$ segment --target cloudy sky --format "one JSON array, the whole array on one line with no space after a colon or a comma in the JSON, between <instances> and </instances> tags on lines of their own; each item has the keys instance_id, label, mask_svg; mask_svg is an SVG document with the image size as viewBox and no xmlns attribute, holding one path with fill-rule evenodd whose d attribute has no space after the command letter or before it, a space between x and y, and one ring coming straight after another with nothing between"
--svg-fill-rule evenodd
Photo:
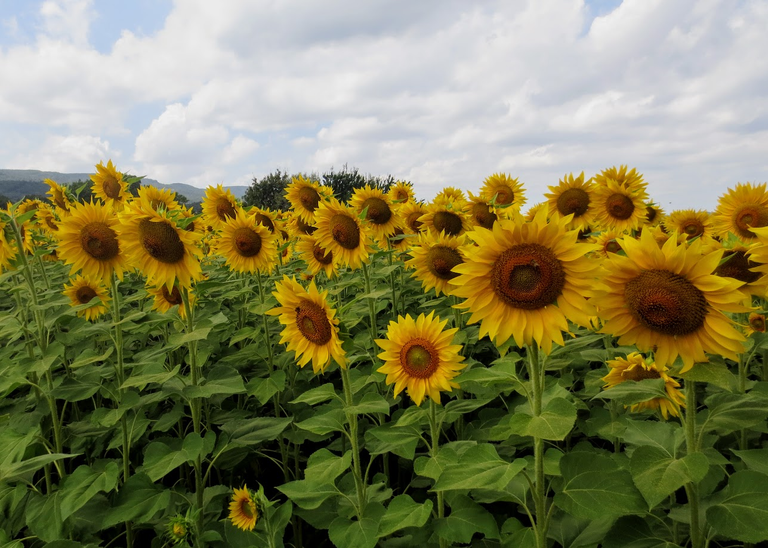
<instances>
[{"instance_id":1,"label":"cloudy sky","mask_svg":"<svg viewBox=\"0 0 768 548\"><path fill-rule=\"evenodd\" d=\"M666 209L693 208L714 209L719 195L736 182L765 182L768 175L768 0L364 0L132 0L0 0L0 168L89 172L98 161L111 158L120 170L149 176L164 183L243 185L274 170L319 172L349 164L364 172L412 181L420 197L430 199L443 185L477 190L488 175L501 171L521 179L533 204L566 173L584 171L588 177L611 165L630 164L644 174L652 197Z\"/></svg>"}]
</instances>

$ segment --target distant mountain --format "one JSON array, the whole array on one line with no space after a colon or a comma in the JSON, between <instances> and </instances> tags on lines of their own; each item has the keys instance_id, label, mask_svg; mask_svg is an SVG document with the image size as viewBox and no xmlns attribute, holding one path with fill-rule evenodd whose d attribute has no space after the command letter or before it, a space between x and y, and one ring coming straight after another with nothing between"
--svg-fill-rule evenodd
<instances>
[{"instance_id":1,"label":"distant mountain","mask_svg":"<svg viewBox=\"0 0 768 548\"><path fill-rule=\"evenodd\" d=\"M78 181L89 181L91 173L63 173L46 171L32 170L0 169L0 194L5 196L14 201L21 199L26 195L45 195L49 187L43 183L44 179L49 178L61 184L66 184ZM177 183L165 185L153 179L143 178L142 184L155 186L159 188L168 188L184 196L191 202L201 202L204 196L205 190L183 183ZM224 186L230 190L235 197L241 198L249 186Z\"/></svg>"}]
</instances>

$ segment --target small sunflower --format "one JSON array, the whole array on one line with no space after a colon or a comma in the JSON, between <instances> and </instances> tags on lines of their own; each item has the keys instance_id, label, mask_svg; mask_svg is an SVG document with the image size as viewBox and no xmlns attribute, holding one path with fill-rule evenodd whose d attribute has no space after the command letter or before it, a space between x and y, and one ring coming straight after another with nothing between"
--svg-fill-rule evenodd
<instances>
[{"instance_id":1,"label":"small sunflower","mask_svg":"<svg viewBox=\"0 0 768 548\"><path fill-rule=\"evenodd\" d=\"M338 272L338 270L334 262L333 253L325 249L319 245L316 238L310 235L300 237L296 246L296 250L307 265L308 270L313 276L322 271L325 273L328 279L334 278Z\"/></svg>"},{"instance_id":2,"label":"small sunflower","mask_svg":"<svg viewBox=\"0 0 768 548\"><path fill-rule=\"evenodd\" d=\"M550 216L556 213L562 216L573 215L570 227L582 230L594 223L593 185L590 181L584 182L584 171L575 179L573 174L566 175L560 180L558 185L548 187L551 192L545 195L548 201L549 212Z\"/></svg>"},{"instance_id":3,"label":"small sunflower","mask_svg":"<svg viewBox=\"0 0 768 548\"><path fill-rule=\"evenodd\" d=\"M470 223L473 227L478 226L488 229L491 229L498 218L495 207L493 206L481 195L476 196L469 192L469 211Z\"/></svg>"},{"instance_id":4,"label":"small sunflower","mask_svg":"<svg viewBox=\"0 0 768 548\"><path fill-rule=\"evenodd\" d=\"M206 191L202 204L202 209L203 215L209 225L215 230L221 228L222 223L228 219L234 218L236 214L236 210L238 206L237 201L229 189L224 189L221 183L215 187L209 186Z\"/></svg>"},{"instance_id":5,"label":"small sunflower","mask_svg":"<svg viewBox=\"0 0 768 548\"><path fill-rule=\"evenodd\" d=\"M288 350L295 352L298 366L302 367L311 361L315 373L324 371L332 358L341 367L346 368L346 360L339 336L338 320L335 316L337 312L327 304L327 291L320 293L312 280L307 291L295 280L284 276L282 281L276 282L274 295L280 305L268 311L267 314L278 316L280 321L285 327L281 333L281 344L287 343Z\"/></svg>"},{"instance_id":6,"label":"small sunflower","mask_svg":"<svg viewBox=\"0 0 768 548\"><path fill-rule=\"evenodd\" d=\"M166 536L172 544L184 544L188 545L187 541L194 524L189 515L185 516L177 515L169 520L168 527L166 531Z\"/></svg>"},{"instance_id":7,"label":"small sunflower","mask_svg":"<svg viewBox=\"0 0 768 548\"><path fill-rule=\"evenodd\" d=\"M327 196L327 191L323 190L318 182L310 180L300 175L297 177L293 177L291 182L286 188L285 194L287 199L291 205L292 209L301 219L306 225L313 225L315 218L315 213L319 206Z\"/></svg>"},{"instance_id":8,"label":"small sunflower","mask_svg":"<svg viewBox=\"0 0 768 548\"><path fill-rule=\"evenodd\" d=\"M375 239L385 239L394 233L397 228L400 228L401 218L397 215L389 201L389 197L381 190L366 185L365 187L356 189L349 201L350 206L359 213L366 211L366 218L371 235Z\"/></svg>"},{"instance_id":9,"label":"small sunflower","mask_svg":"<svg viewBox=\"0 0 768 548\"><path fill-rule=\"evenodd\" d=\"M349 266L353 269L361 268L362 264L368 261L370 250L368 239L368 228L350 208L339 203L336 199L332 198L327 202L321 202L316 212L316 221L317 230L315 234L318 243L322 248L332 252L337 264Z\"/></svg>"},{"instance_id":10,"label":"small sunflower","mask_svg":"<svg viewBox=\"0 0 768 548\"><path fill-rule=\"evenodd\" d=\"M176 193L169 189L159 189L150 185L142 185L138 191L138 198L146 200L150 205L153 210L157 211L161 208L168 210L178 210L182 208L176 200Z\"/></svg>"},{"instance_id":11,"label":"small sunflower","mask_svg":"<svg viewBox=\"0 0 768 548\"><path fill-rule=\"evenodd\" d=\"M640 228L646 217L646 206L647 196L644 187L625 187L616 181L609 179L603 185L596 185L594 195L595 217L596 223L604 229L611 229L626 232Z\"/></svg>"},{"instance_id":12,"label":"small sunflower","mask_svg":"<svg viewBox=\"0 0 768 548\"><path fill-rule=\"evenodd\" d=\"M183 302L183 298L178 286L174 285L170 290L164 285L154 286L156 285L148 285L145 289L149 295L153 297L153 302L152 309L161 313L165 313L175 306L178 306L178 314L182 320L186 318L186 310ZM190 289L188 292L188 298L190 302L190 308L194 305L196 298L194 292Z\"/></svg>"},{"instance_id":13,"label":"small sunflower","mask_svg":"<svg viewBox=\"0 0 768 548\"><path fill-rule=\"evenodd\" d=\"M118 172L110 159L105 167L101 161L96 166L97 173L90 176L92 183L92 193L101 200L108 206L115 211L121 210L128 195L128 185L124 182L122 173Z\"/></svg>"},{"instance_id":14,"label":"small sunflower","mask_svg":"<svg viewBox=\"0 0 768 548\"><path fill-rule=\"evenodd\" d=\"M397 181L390 189L388 193L390 200L394 203L400 204L414 200L414 192L412 184L408 182Z\"/></svg>"},{"instance_id":15,"label":"small sunflower","mask_svg":"<svg viewBox=\"0 0 768 548\"><path fill-rule=\"evenodd\" d=\"M480 191L482 196L490 203L496 206L503 207L512 207L518 210L526 203L525 192L523 186L519 183L519 179L513 178L506 174L496 173L486 178Z\"/></svg>"},{"instance_id":16,"label":"small sunflower","mask_svg":"<svg viewBox=\"0 0 768 548\"><path fill-rule=\"evenodd\" d=\"M657 204L653 202L646 203L646 219L645 224L648 226L656 226L663 222L665 217L665 213L663 209Z\"/></svg>"},{"instance_id":17,"label":"small sunflower","mask_svg":"<svg viewBox=\"0 0 768 548\"><path fill-rule=\"evenodd\" d=\"M760 262L753 260L755 258L746 247L738 245L731 249L726 249L723 253L723 257L714 272L715 275L723 277L730 278L744 282L745 285L740 288L744 292L761 297L765 297L768 284L768 278L764 278L761 274L758 268L762 266Z\"/></svg>"},{"instance_id":18,"label":"small sunflower","mask_svg":"<svg viewBox=\"0 0 768 548\"><path fill-rule=\"evenodd\" d=\"M732 233L745 242L750 243L757 239L756 233L752 229L768 226L768 193L766 189L766 183L758 184L746 184L738 183L734 189L730 189L719 198L717 208L713 216L713 221L715 233L723 238Z\"/></svg>"},{"instance_id":19,"label":"small sunflower","mask_svg":"<svg viewBox=\"0 0 768 548\"><path fill-rule=\"evenodd\" d=\"M58 227L59 221L55 213L55 208L47 204L42 204L38 210L36 215L38 218L38 223L42 230L50 235L55 236L58 231Z\"/></svg>"},{"instance_id":20,"label":"small sunflower","mask_svg":"<svg viewBox=\"0 0 768 548\"><path fill-rule=\"evenodd\" d=\"M396 228L393 234L387 238L387 243L383 244L380 240L379 246L383 249L387 248L402 252L407 251L413 243L415 236L407 233L402 228Z\"/></svg>"},{"instance_id":21,"label":"small sunflower","mask_svg":"<svg viewBox=\"0 0 768 548\"><path fill-rule=\"evenodd\" d=\"M672 212L666 217L662 223L667 232L676 231L685 235L687 240L691 240L698 237L706 243L712 242L713 231L709 213L701 210L686 209L688 210L677 210Z\"/></svg>"},{"instance_id":22,"label":"small sunflower","mask_svg":"<svg viewBox=\"0 0 768 548\"><path fill-rule=\"evenodd\" d=\"M423 224L425 229L437 234L443 232L448 235L453 236L458 236L466 232L470 228L469 224L468 203L464 200L455 199L457 200L446 200L436 201L426 207L426 213L417 220Z\"/></svg>"},{"instance_id":23,"label":"small sunflower","mask_svg":"<svg viewBox=\"0 0 768 548\"><path fill-rule=\"evenodd\" d=\"M65 188L51 179L46 179L42 181L50 187L48 193L50 196L50 200L60 211L60 216L64 216L69 212L72 202L68 196Z\"/></svg>"},{"instance_id":24,"label":"small sunflower","mask_svg":"<svg viewBox=\"0 0 768 548\"><path fill-rule=\"evenodd\" d=\"M524 216L524 219L529 222L533 221L541 209L547 211L547 219L549 219L549 207L548 202L542 202L533 205L527 210Z\"/></svg>"},{"instance_id":25,"label":"small sunflower","mask_svg":"<svg viewBox=\"0 0 768 548\"><path fill-rule=\"evenodd\" d=\"M598 246L597 251L600 256L605 257L609 257L609 254L618 253L622 251L621 245L619 244L618 239L624 235L613 231L605 231L596 236L595 244Z\"/></svg>"},{"instance_id":26,"label":"small sunflower","mask_svg":"<svg viewBox=\"0 0 768 548\"><path fill-rule=\"evenodd\" d=\"M229 518L233 525L243 530L252 531L260 517L259 508L255 497L245 486L241 489L235 488L233 496L229 506Z\"/></svg>"},{"instance_id":27,"label":"small sunflower","mask_svg":"<svg viewBox=\"0 0 768 548\"><path fill-rule=\"evenodd\" d=\"M410 250L411 259L405 262L405 267L416 269L412 276L422 282L423 291L427 292L434 288L438 297L441 293L450 294L454 293L449 282L459 274L453 268L463 263L465 259L463 249L465 242L465 236L456 237L448 236L443 233L436 235L429 233L421 233L417 242Z\"/></svg>"},{"instance_id":28,"label":"small sunflower","mask_svg":"<svg viewBox=\"0 0 768 548\"><path fill-rule=\"evenodd\" d=\"M101 280L92 279L78 275L70 280L70 285L65 285L63 294L69 298L71 302L71 306L78 306L92 303L91 305L77 312L77 316L85 316L86 320L92 321L105 313L108 309L107 304L111 299L106 288ZM93 300L98 297L98 301Z\"/></svg>"},{"instance_id":29,"label":"small sunflower","mask_svg":"<svg viewBox=\"0 0 768 548\"><path fill-rule=\"evenodd\" d=\"M254 217L257 223L267 228L271 234L274 234L277 220L275 214L271 210L255 207L251 207L247 212L248 216Z\"/></svg>"},{"instance_id":30,"label":"small sunflower","mask_svg":"<svg viewBox=\"0 0 768 548\"><path fill-rule=\"evenodd\" d=\"M110 208L100 203L73 204L69 215L61 221L57 235L59 240L58 253L66 264L71 264L71 274L81 269L84 276L93 279L108 280L113 272L121 279L126 266L126 261L122 243L118 241L118 221Z\"/></svg>"},{"instance_id":31,"label":"small sunflower","mask_svg":"<svg viewBox=\"0 0 768 548\"><path fill-rule=\"evenodd\" d=\"M260 272L268 275L273 270L277 257L277 247L275 238L264 225L258 223L255 217L247 215L242 209L238 207L235 217L228 219L222 223L221 231L214 241L214 248L217 253L225 258L226 263L231 270L243 273L251 273Z\"/></svg>"},{"instance_id":32,"label":"small sunflower","mask_svg":"<svg viewBox=\"0 0 768 548\"><path fill-rule=\"evenodd\" d=\"M626 345L636 344L640 351L654 350L656 362L659 366L669 366L680 356L684 365L682 372L690 370L696 362L707 362L706 353L711 353L734 359L743 351L743 335L734 328L733 323L723 312L740 312L748 310L741 304L745 296L740 289L742 282L716 276L714 272L722 255L722 250L702 254L702 243L698 239L688 244L679 244L672 237L660 248L649 231L643 231L638 241L628 236L618 241L626 255L615 254L605 261L602 283L592 300L605 324L601 332L619 337L619 344Z\"/></svg>"},{"instance_id":33,"label":"small sunflower","mask_svg":"<svg viewBox=\"0 0 768 548\"><path fill-rule=\"evenodd\" d=\"M394 384L394 393L395 397L406 388L409 396L418 407L427 395L436 403L440 403L440 391L452 392L452 388L459 388L458 384L451 381L466 364L461 363L465 358L460 355L461 345L451 345L458 328L444 329L447 321L434 316L434 311L427 316L421 313L415 321L410 315L399 316L397 322L391 321L388 327L386 339L377 339L376 343L384 351L377 356L385 362L377 371L386 374L386 385Z\"/></svg>"},{"instance_id":34,"label":"small sunflower","mask_svg":"<svg viewBox=\"0 0 768 548\"><path fill-rule=\"evenodd\" d=\"M513 336L517 346L529 345L536 341L547 354L551 351L552 342L563 345L562 331L569 332L568 320L583 326L589 325L589 317L595 313L584 297L590 293L594 284L594 275L598 265L586 255L596 247L592 244L577 243L578 231L566 229L567 220L562 218L546 221L547 209L540 209L533 221L527 223L521 216L497 222L492 230L477 228L467 235L477 245L465 247L466 261L452 269L460 275L451 280L454 295L465 298L457 307L470 310L469 324L481 321L480 336L488 335L499 346Z\"/></svg>"},{"instance_id":35,"label":"small sunflower","mask_svg":"<svg viewBox=\"0 0 768 548\"><path fill-rule=\"evenodd\" d=\"M748 337L755 333L766 333L766 318L765 314L751 312L748 318L748 325L745 331L745 335Z\"/></svg>"},{"instance_id":36,"label":"small sunflower","mask_svg":"<svg viewBox=\"0 0 768 548\"><path fill-rule=\"evenodd\" d=\"M11 266L11 262L16 256L16 247L5 237L5 225L0 220L0 275L4 270L8 270Z\"/></svg>"},{"instance_id":37,"label":"small sunflower","mask_svg":"<svg viewBox=\"0 0 768 548\"><path fill-rule=\"evenodd\" d=\"M164 285L170 290L177 279L182 287L190 287L192 282L201 278L202 274L199 258L202 254L199 245L200 237L197 233L181 229L175 221L176 212L162 211L155 211L145 199L131 201L118 216L120 222L117 229L127 257L130 263L144 274L151 285Z\"/></svg>"},{"instance_id":38,"label":"small sunflower","mask_svg":"<svg viewBox=\"0 0 768 548\"><path fill-rule=\"evenodd\" d=\"M401 205L398 211L404 222L403 229L412 234L418 234L424 225L419 220L426 212L425 206L419 202L408 202Z\"/></svg>"},{"instance_id":39,"label":"small sunflower","mask_svg":"<svg viewBox=\"0 0 768 548\"><path fill-rule=\"evenodd\" d=\"M681 385L667 374L667 368L647 360L638 352L633 352L625 358L618 357L606 363L611 370L602 380L605 382L604 389L609 389L625 382L636 382L647 379L656 379L660 378L664 380L667 398L659 397L647 401L634 404L630 407L630 412L638 412L659 409L665 421L670 416L679 417L681 407L685 407L685 398L679 389Z\"/></svg>"},{"instance_id":40,"label":"small sunflower","mask_svg":"<svg viewBox=\"0 0 768 548\"><path fill-rule=\"evenodd\" d=\"M617 184L633 193L641 192L645 194L647 186L642 175L633 167L630 171L626 165L621 165L618 169L614 166L603 170L593 178L596 187L607 186L608 181L613 181Z\"/></svg>"},{"instance_id":41,"label":"small sunflower","mask_svg":"<svg viewBox=\"0 0 768 548\"><path fill-rule=\"evenodd\" d=\"M439 202L447 202L459 200L462 201L466 200L464 193L461 189L456 189L458 188L448 186L443 188L442 190L437 193L433 201L434 203Z\"/></svg>"}]
</instances>

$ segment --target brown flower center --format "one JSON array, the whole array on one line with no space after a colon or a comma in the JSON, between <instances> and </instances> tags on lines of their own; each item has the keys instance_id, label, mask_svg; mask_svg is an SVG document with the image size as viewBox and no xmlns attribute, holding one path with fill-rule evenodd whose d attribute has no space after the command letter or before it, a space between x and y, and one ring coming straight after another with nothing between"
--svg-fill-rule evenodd
<instances>
[{"instance_id":1,"label":"brown flower center","mask_svg":"<svg viewBox=\"0 0 768 548\"><path fill-rule=\"evenodd\" d=\"M587 192L580 188L570 188L561 193L556 202L558 211L562 216L573 214L575 219L585 214L590 204L590 198Z\"/></svg>"},{"instance_id":2,"label":"brown flower center","mask_svg":"<svg viewBox=\"0 0 768 548\"><path fill-rule=\"evenodd\" d=\"M472 214L475 221L479 226L489 229L491 229L494 223L497 219L497 215L491 211L487 203L475 203L472 207Z\"/></svg>"},{"instance_id":3,"label":"brown flower center","mask_svg":"<svg viewBox=\"0 0 768 548\"><path fill-rule=\"evenodd\" d=\"M316 245L313 248L313 256L320 264L327 265L332 263L333 257L332 251L327 252L322 248Z\"/></svg>"},{"instance_id":4,"label":"brown flower center","mask_svg":"<svg viewBox=\"0 0 768 548\"><path fill-rule=\"evenodd\" d=\"M721 277L729 277L747 283L752 283L756 281L760 278L761 274L750 270L761 265L759 263L749 260L744 251L728 250L723 255L725 260L715 269L714 274Z\"/></svg>"},{"instance_id":5,"label":"brown flower center","mask_svg":"<svg viewBox=\"0 0 768 548\"><path fill-rule=\"evenodd\" d=\"M443 210L434 214L433 219L433 224L437 232L445 232L446 235L456 236L460 234L463 227L461 217L453 212Z\"/></svg>"},{"instance_id":6,"label":"brown flower center","mask_svg":"<svg viewBox=\"0 0 768 548\"><path fill-rule=\"evenodd\" d=\"M504 205L511 204L514 200L514 193L512 189L507 187L497 189L495 196L495 203L500 205Z\"/></svg>"},{"instance_id":7,"label":"brown flower center","mask_svg":"<svg viewBox=\"0 0 768 548\"><path fill-rule=\"evenodd\" d=\"M757 236L749 229L768 226L768 208L758 204L747 204L736 211L732 219L734 227L739 236L746 239L752 239Z\"/></svg>"},{"instance_id":8,"label":"brown flower center","mask_svg":"<svg viewBox=\"0 0 768 548\"><path fill-rule=\"evenodd\" d=\"M766 332L766 323L764 315L755 313L751 313L749 317L749 322L750 326L754 331L759 332Z\"/></svg>"},{"instance_id":9,"label":"brown flower center","mask_svg":"<svg viewBox=\"0 0 768 548\"><path fill-rule=\"evenodd\" d=\"M153 222L147 219L142 219L139 223L138 229L140 241L148 254L155 259L166 264L173 264L177 263L183 259L185 252L184 245L175 229L170 223L163 221L157 222Z\"/></svg>"},{"instance_id":10,"label":"brown flower center","mask_svg":"<svg viewBox=\"0 0 768 548\"><path fill-rule=\"evenodd\" d=\"M406 223L410 230L414 233L418 233L423 223L419 221L419 218L425 214L421 211L414 211L407 216Z\"/></svg>"},{"instance_id":11,"label":"brown flower center","mask_svg":"<svg viewBox=\"0 0 768 548\"><path fill-rule=\"evenodd\" d=\"M609 215L614 219L623 220L629 219L633 214L635 207L630 197L620 193L613 193L606 201L606 209Z\"/></svg>"},{"instance_id":12,"label":"brown flower center","mask_svg":"<svg viewBox=\"0 0 768 548\"><path fill-rule=\"evenodd\" d=\"M314 225L308 224L303 221L300 216L296 216L296 227L300 233L310 235L315 232L316 228Z\"/></svg>"},{"instance_id":13,"label":"brown flower center","mask_svg":"<svg viewBox=\"0 0 768 548\"><path fill-rule=\"evenodd\" d=\"M426 260L428 270L436 277L443 280L449 280L454 278L459 275L452 271L453 267L463 263L462 257L455 249L445 246L434 246L429 250Z\"/></svg>"},{"instance_id":14,"label":"brown flower center","mask_svg":"<svg viewBox=\"0 0 768 548\"><path fill-rule=\"evenodd\" d=\"M652 224L654 222L658 215L658 210L655 208L651 206L646 206L646 219L648 224Z\"/></svg>"},{"instance_id":15,"label":"brown flower center","mask_svg":"<svg viewBox=\"0 0 768 548\"><path fill-rule=\"evenodd\" d=\"M409 377L424 378L430 378L437 369L439 364L439 355L433 343L425 339L416 337L407 342L400 350L400 365Z\"/></svg>"},{"instance_id":16,"label":"brown flower center","mask_svg":"<svg viewBox=\"0 0 768 548\"><path fill-rule=\"evenodd\" d=\"M321 198L319 194L315 189L310 186L304 186L299 190L298 194L299 200L302 205L307 211L314 212L318 206Z\"/></svg>"},{"instance_id":17,"label":"brown flower center","mask_svg":"<svg viewBox=\"0 0 768 548\"><path fill-rule=\"evenodd\" d=\"M255 506L253 502L249 499L245 499L240 502L240 509L243 515L249 519L253 519L256 513L255 510Z\"/></svg>"},{"instance_id":18,"label":"brown flower center","mask_svg":"<svg viewBox=\"0 0 768 548\"><path fill-rule=\"evenodd\" d=\"M703 326L708 309L708 303L703 293L685 277L666 270L645 270L626 284L624 292L628 309L635 319L647 328L666 335L683 336L695 332Z\"/></svg>"},{"instance_id":19,"label":"brown flower center","mask_svg":"<svg viewBox=\"0 0 768 548\"><path fill-rule=\"evenodd\" d=\"M119 200L120 196L121 186L119 182L114 178L110 176L103 181L102 188L106 196L114 200Z\"/></svg>"},{"instance_id":20,"label":"brown flower center","mask_svg":"<svg viewBox=\"0 0 768 548\"><path fill-rule=\"evenodd\" d=\"M376 225L384 225L392 218L392 212L387 203L381 199L376 197L372 197L365 200L362 205L362 209L368 208L367 209L366 219Z\"/></svg>"},{"instance_id":21,"label":"brown flower center","mask_svg":"<svg viewBox=\"0 0 768 548\"><path fill-rule=\"evenodd\" d=\"M317 345L323 345L329 342L332 336L332 330L331 325L323 308L311 301L304 299L300 303L296 308L296 323L299 330L305 338Z\"/></svg>"},{"instance_id":22,"label":"brown flower center","mask_svg":"<svg viewBox=\"0 0 768 548\"><path fill-rule=\"evenodd\" d=\"M94 289L88 286L84 286L79 288L76 292L76 297L79 303L85 304L91 301L97 295Z\"/></svg>"},{"instance_id":23,"label":"brown flower center","mask_svg":"<svg viewBox=\"0 0 768 548\"><path fill-rule=\"evenodd\" d=\"M622 374L622 376L625 380L637 382L648 379L656 379L661 378L660 372L653 368L647 369L641 366L637 366L626 370Z\"/></svg>"},{"instance_id":24,"label":"brown flower center","mask_svg":"<svg viewBox=\"0 0 768 548\"><path fill-rule=\"evenodd\" d=\"M239 255L247 257L257 256L262 247L262 239L258 233L247 227L242 227L235 230L233 233L232 241Z\"/></svg>"},{"instance_id":25,"label":"brown flower center","mask_svg":"<svg viewBox=\"0 0 768 548\"><path fill-rule=\"evenodd\" d=\"M262 225L266 227L271 232L269 233L274 233L275 227L274 229L274 224L268 216L261 213L256 213L254 217L257 223Z\"/></svg>"},{"instance_id":26,"label":"brown flower center","mask_svg":"<svg viewBox=\"0 0 768 548\"><path fill-rule=\"evenodd\" d=\"M408 200L409 196L409 193L405 189L399 188L397 190L396 188L394 195L394 199L397 201L404 201Z\"/></svg>"},{"instance_id":27,"label":"brown flower center","mask_svg":"<svg viewBox=\"0 0 768 548\"><path fill-rule=\"evenodd\" d=\"M495 262L491 274L491 285L496 294L509 306L529 310L538 309L554 303L562 292L565 282L565 273L560 262L551 250L541 244L519 244L503 252Z\"/></svg>"},{"instance_id":28,"label":"brown flower center","mask_svg":"<svg viewBox=\"0 0 768 548\"><path fill-rule=\"evenodd\" d=\"M353 250L358 248L360 244L360 231L357 222L351 216L344 214L335 214L330 221L331 233L335 241L344 248L349 250Z\"/></svg>"},{"instance_id":29,"label":"brown flower center","mask_svg":"<svg viewBox=\"0 0 768 548\"><path fill-rule=\"evenodd\" d=\"M162 287L162 295L166 302L173 306L174 305L183 305L183 300L181 294L178 288L175 285L170 293L164 284Z\"/></svg>"},{"instance_id":30,"label":"brown flower center","mask_svg":"<svg viewBox=\"0 0 768 548\"><path fill-rule=\"evenodd\" d=\"M63 192L58 189L55 189L52 194L53 194L53 200L56 206L66 211L69 211L69 206L68 208L67 202L64 196Z\"/></svg>"},{"instance_id":31,"label":"brown flower center","mask_svg":"<svg viewBox=\"0 0 768 548\"><path fill-rule=\"evenodd\" d=\"M687 239L690 240L703 234L705 230L703 223L697 219L688 219L683 222L682 225L683 232L687 235Z\"/></svg>"},{"instance_id":32,"label":"brown flower center","mask_svg":"<svg viewBox=\"0 0 768 548\"><path fill-rule=\"evenodd\" d=\"M216 203L216 212L218 217L221 221L225 221L228 218L236 218L236 212L233 204L225 197L220 197Z\"/></svg>"},{"instance_id":33,"label":"brown flower center","mask_svg":"<svg viewBox=\"0 0 768 548\"><path fill-rule=\"evenodd\" d=\"M88 224L81 229L80 236L81 248L93 258L102 261L109 261L118 255L119 251L117 236L114 230L102 222L95 221Z\"/></svg>"},{"instance_id":34,"label":"brown flower center","mask_svg":"<svg viewBox=\"0 0 768 548\"><path fill-rule=\"evenodd\" d=\"M615 239L611 239L605 243L604 247L605 253L617 253L623 250L620 245Z\"/></svg>"}]
</instances>

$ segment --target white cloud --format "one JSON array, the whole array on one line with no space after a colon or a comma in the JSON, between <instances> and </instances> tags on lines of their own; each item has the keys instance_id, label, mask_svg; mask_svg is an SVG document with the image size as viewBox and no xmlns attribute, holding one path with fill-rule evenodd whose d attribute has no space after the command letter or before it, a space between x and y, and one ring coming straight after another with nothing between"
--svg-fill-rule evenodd
<instances>
[{"instance_id":1,"label":"white cloud","mask_svg":"<svg viewBox=\"0 0 768 548\"><path fill-rule=\"evenodd\" d=\"M96 136L88 135L52 135L45 138L43 142L32 150L18 155L11 159L9 167L20 169L36 169L69 172L85 172L92 171L97 163L103 159L119 159L121 153L110 149L110 143Z\"/></svg>"}]
</instances>

